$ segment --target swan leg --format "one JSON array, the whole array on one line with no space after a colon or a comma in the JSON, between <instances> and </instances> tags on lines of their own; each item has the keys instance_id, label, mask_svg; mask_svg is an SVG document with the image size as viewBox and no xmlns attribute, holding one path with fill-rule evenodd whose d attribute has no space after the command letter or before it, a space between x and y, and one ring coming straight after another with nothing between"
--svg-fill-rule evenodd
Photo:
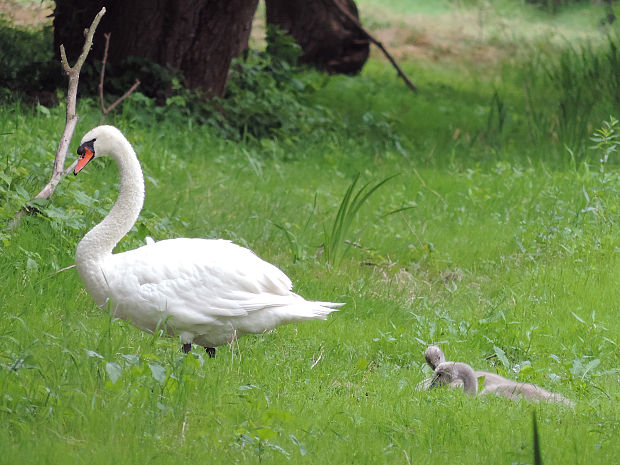
<instances>
[{"instance_id":1,"label":"swan leg","mask_svg":"<svg viewBox=\"0 0 620 465\"><path fill-rule=\"evenodd\" d=\"M211 347L205 347L205 350L209 358L214 358L216 353L216 349ZM182 349L185 354L189 353L191 351L192 345L191 343L185 343L182 345Z\"/></svg>"}]
</instances>

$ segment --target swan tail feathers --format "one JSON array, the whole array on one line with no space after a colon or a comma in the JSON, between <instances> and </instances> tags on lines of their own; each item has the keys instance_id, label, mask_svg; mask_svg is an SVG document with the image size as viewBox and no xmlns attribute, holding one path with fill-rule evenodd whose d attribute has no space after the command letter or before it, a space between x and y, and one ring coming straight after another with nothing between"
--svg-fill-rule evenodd
<instances>
[{"instance_id":1,"label":"swan tail feathers","mask_svg":"<svg viewBox=\"0 0 620 465\"><path fill-rule=\"evenodd\" d=\"M295 303L288 306L291 314L297 319L303 320L308 319L326 319L329 314L335 311L338 311L338 307L341 307L345 303L340 303L316 301L302 301L304 302Z\"/></svg>"}]
</instances>

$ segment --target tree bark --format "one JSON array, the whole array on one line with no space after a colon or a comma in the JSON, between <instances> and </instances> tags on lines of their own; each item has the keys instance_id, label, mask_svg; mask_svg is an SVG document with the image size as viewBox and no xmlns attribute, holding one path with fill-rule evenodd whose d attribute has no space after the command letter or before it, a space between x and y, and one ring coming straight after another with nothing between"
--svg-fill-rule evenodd
<instances>
[{"instance_id":1,"label":"tree bark","mask_svg":"<svg viewBox=\"0 0 620 465\"><path fill-rule=\"evenodd\" d=\"M233 58L240 55L247 47L253 17L259 0L101 0L85 2L81 0L56 0L54 23L54 36L55 48L64 43L70 61L79 54L79 45L83 40L81 33L83 28L104 4L108 11L98 30L112 34L108 58L109 64L118 65L128 57L140 57L183 73L186 86L193 89L200 88L208 91L216 97L224 94L229 67ZM98 57L103 56L105 41L101 33L94 41L94 54Z\"/></svg>"},{"instance_id":2,"label":"tree bark","mask_svg":"<svg viewBox=\"0 0 620 465\"><path fill-rule=\"evenodd\" d=\"M369 51L369 42L366 36L343 14L342 9L347 10L355 19L359 18L357 8L353 0L266 0L266 13L267 25L277 25L292 35L303 51L300 61L331 73L356 74L361 70L368 57ZM335 3L339 3L340 9Z\"/></svg>"}]
</instances>

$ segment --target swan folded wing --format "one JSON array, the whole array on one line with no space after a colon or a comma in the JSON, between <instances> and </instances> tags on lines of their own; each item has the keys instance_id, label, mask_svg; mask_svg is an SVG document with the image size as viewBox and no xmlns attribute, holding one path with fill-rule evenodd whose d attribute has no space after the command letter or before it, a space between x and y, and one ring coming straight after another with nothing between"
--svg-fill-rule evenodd
<instances>
[{"instance_id":1,"label":"swan folded wing","mask_svg":"<svg viewBox=\"0 0 620 465\"><path fill-rule=\"evenodd\" d=\"M224 240L186 239L174 239L159 242L127 252L111 256L116 273L109 286L114 288L113 295L123 295L122 305L155 308L181 319L201 323L208 323L215 318L243 316L249 312L270 306L288 305L293 300L302 298L291 292L292 283L286 275L276 267L262 260L249 250Z\"/></svg>"}]
</instances>

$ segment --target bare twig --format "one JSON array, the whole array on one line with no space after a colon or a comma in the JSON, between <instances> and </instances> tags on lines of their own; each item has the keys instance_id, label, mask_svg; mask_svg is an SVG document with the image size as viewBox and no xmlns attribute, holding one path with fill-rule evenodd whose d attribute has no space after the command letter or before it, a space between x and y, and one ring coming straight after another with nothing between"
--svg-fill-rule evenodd
<instances>
[{"instance_id":1,"label":"bare twig","mask_svg":"<svg viewBox=\"0 0 620 465\"><path fill-rule=\"evenodd\" d=\"M371 42L379 48L397 71L398 75L403 79L405 83L413 92L418 92L417 88L406 75L399 66L394 59L380 41L373 37L361 24L358 19L349 12L340 2L340 0L333 0L334 4L343 15L356 26L361 33Z\"/></svg>"},{"instance_id":2,"label":"bare twig","mask_svg":"<svg viewBox=\"0 0 620 465\"><path fill-rule=\"evenodd\" d=\"M105 118L105 115L110 112L119 104L133 93L141 83L137 78L135 82L128 91L120 97L112 104L105 110L103 117Z\"/></svg>"},{"instance_id":3,"label":"bare twig","mask_svg":"<svg viewBox=\"0 0 620 465\"><path fill-rule=\"evenodd\" d=\"M104 6L95 17L90 27L87 31L84 45L81 53L73 67L70 66L67 59L64 45L60 45L61 61L64 72L68 75L69 79L66 107L66 124L58 145L55 157L54 165L51 178L47 185L35 196L35 199L49 199L53 193L61 178L70 171L64 168L66 156L78 119L76 112L77 92L80 71L92 46L93 37L96 29L102 17L106 11Z\"/></svg>"},{"instance_id":4,"label":"bare twig","mask_svg":"<svg viewBox=\"0 0 620 465\"><path fill-rule=\"evenodd\" d=\"M398 75L402 78L408 87L414 92L418 91L417 87L415 86L402 70L391 55L380 41L370 34L361 24L358 19L349 12L340 2L340 0L333 0L334 4L343 15L352 22L365 37L379 48L397 71Z\"/></svg>"},{"instance_id":5,"label":"bare twig","mask_svg":"<svg viewBox=\"0 0 620 465\"><path fill-rule=\"evenodd\" d=\"M56 271L57 274L61 272L66 271L70 269L74 268L77 266L74 264L60 269Z\"/></svg>"},{"instance_id":6,"label":"bare twig","mask_svg":"<svg viewBox=\"0 0 620 465\"><path fill-rule=\"evenodd\" d=\"M85 32L85 42L81 53L73 67L69 65L64 47L64 45L60 45L61 62L64 72L68 75L69 79L66 106L66 123L57 148L51 178L44 188L33 199L49 199L55 190L62 177L73 170L78 160L75 160L66 171L64 167L68 149L76 127L78 119L76 112L77 91L80 71L92 46L93 37L96 29L102 17L106 11L104 6L95 17L90 27ZM19 225L23 217L32 211L32 207L25 206L15 213L13 220L9 226L9 229L13 229Z\"/></svg>"},{"instance_id":7,"label":"bare twig","mask_svg":"<svg viewBox=\"0 0 620 465\"><path fill-rule=\"evenodd\" d=\"M406 461L408 465L411 465L411 462L407 453L405 449L402 450L402 451L405 457Z\"/></svg>"},{"instance_id":8,"label":"bare twig","mask_svg":"<svg viewBox=\"0 0 620 465\"><path fill-rule=\"evenodd\" d=\"M310 369L313 369L320 361L321 360L324 353L324 348L321 348L321 351L318 357L311 366Z\"/></svg>"},{"instance_id":9,"label":"bare twig","mask_svg":"<svg viewBox=\"0 0 620 465\"><path fill-rule=\"evenodd\" d=\"M102 114L102 121L105 117L105 108L103 96L103 85L106 65L109 46L109 40L112 33L104 33L105 43L104 50L104 54L101 67L100 78L99 86L98 86L100 102Z\"/></svg>"},{"instance_id":10,"label":"bare twig","mask_svg":"<svg viewBox=\"0 0 620 465\"><path fill-rule=\"evenodd\" d=\"M185 433L187 421L187 412L185 412L184 415L181 431L181 440L184 441L185 439Z\"/></svg>"},{"instance_id":11,"label":"bare twig","mask_svg":"<svg viewBox=\"0 0 620 465\"><path fill-rule=\"evenodd\" d=\"M422 187L426 188L440 199L444 204L446 206L448 205L445 199L435 190L427 186L423 179L420 175L415 167L412 169L420 181L422 185Z\"/></svg>"},{"instance_id":12,"label":"bare twig","mask_svg":"<svg viewBox=\"0 0 620 465\"><path fill-rule=\"evenodd\" d=\"M137 79L130 89L107 108L105 107L103 95L103 87L105 71L109 46L109 42L111 33L104 33L105 41L104 55L103 57L100 78L99 86L98 86L101 109L102 113L100 121L102 123L104 122L107 115L110 112L119 104L135 91L138 86L140 85L140 81Z\"/></svg>"}]
</instances>

